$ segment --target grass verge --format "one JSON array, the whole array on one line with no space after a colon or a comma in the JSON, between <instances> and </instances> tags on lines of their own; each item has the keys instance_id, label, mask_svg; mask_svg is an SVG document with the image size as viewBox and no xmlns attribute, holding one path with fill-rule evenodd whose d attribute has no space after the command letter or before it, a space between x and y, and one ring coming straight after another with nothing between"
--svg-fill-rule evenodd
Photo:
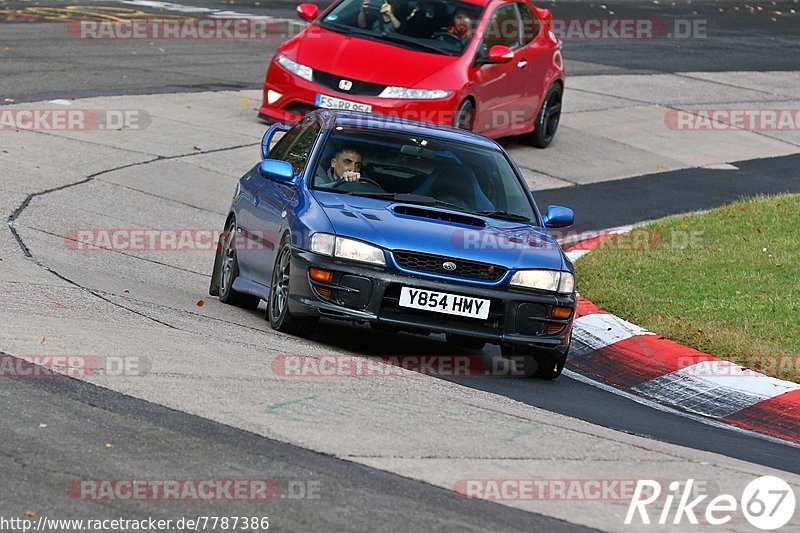
<instances>
[{"instance_id":1,"label":"grass verge","mask_svg":"<svg viewBox=\"0 0 800 533\"><path fill-rule=\"evenodd\" d=\"M610 237L576 263L578 290L582 295L606 310L672 340L775 377L800 382L800 195L783 195L742 200L703 214L671 218L636 228L631 234Z\"/></svg>"}]
</instances>

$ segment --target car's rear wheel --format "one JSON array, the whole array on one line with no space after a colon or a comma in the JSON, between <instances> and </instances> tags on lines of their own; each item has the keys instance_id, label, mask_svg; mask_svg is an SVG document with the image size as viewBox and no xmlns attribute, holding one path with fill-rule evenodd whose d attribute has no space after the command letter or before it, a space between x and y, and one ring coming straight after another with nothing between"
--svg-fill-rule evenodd
<instances>
[{"instance_id":1,"label":"car's rear wheel","mask_svg":"<svg viewBox=\"0 0 800 533\"><path fill-rule=\"evenodd\" d=\"M544 350L529 346L509 345L501 345L501 352L503 356L514 360L518 371L527 377L550 380L554 379L562 373L567 357L567 351L561 352L553 350Z\"/></svg>"},{"instance_id":2,"label":"car's rear wheel","mask_svg":"<svg viewBox=\"0 0 800 533\"><path fill-rule=\"evenodd\" d=\"M233 289L233 283L239 275L238 261L236 247L236 240L237 228L235 219L231 218L227 225L217 250L219 264L218 269L218 288L220 301L227 304L249 309L256 309L260 302L260 298L252 295L241 293Z\"/></svg>"},{"instance_id":3,"label":"car's rear wheel","mask_svg":"<svg viewBox=\"0 0 800 533\"><path fill-rule=\"evenodd\" d=\"M455 334L446 334L448 344L452 344L461 347L474 350L480 350L484 348L486 343L483 339L476 338Z\"/></svg>"},{"instance_id":4,"label":"car's rear wheel","mask_svg":"<svg viewBox=\"0 0 800 533\"><path fill-rule=\"evenodd\" d=\"M554 83L548 90L546 94L542 105L535 121L535 128L532 132L520 135L519 139L524 143L539 148L545 148L551 144L556 134L560 120L562 99L562 90L560 84Z\"/></svg>"},{"instance_id":5,"label":"car's rear wheel","mask_svg":"<svg viewBox=\"0 0 800 533\"><path fill-rule=\"evenodd\" d=\"M454 118L454 127L462 129L472 131L475 119L475 106L472 100L467 99L460 104Z\"/></svg>"},{"instance_id":6,"label":"car's rear wheel","mask_svg":"<svg viewBox=\"0 0 800 533\"><path fill-rule=\"evenodd\" d=\"M302 337L309 336L318 323L318 317L299 317L292 314L289 309L291 265L291 246L288 240L284 239L277 257L273 272L266 315L272 328L281 332Z\"/></svg>"}]
</instances>

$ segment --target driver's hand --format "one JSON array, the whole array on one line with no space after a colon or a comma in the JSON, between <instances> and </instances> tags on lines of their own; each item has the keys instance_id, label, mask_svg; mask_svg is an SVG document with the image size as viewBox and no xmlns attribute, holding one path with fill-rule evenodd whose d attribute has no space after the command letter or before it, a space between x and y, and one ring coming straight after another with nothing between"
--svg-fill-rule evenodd
<instances>
[{"instance_id":1,"label":"driver's hand","mask_svg":"<svg viewBox=\"0 0 800 533\"><path fill-rule=\"evenodd\" d=\"M345 172L344 172L341 179L348 182L352 182L359 181L361 177L360 172L354 171L347 171Z\"/></svg>"},{"instance_id":2,"label":"driver's hand","mask_svg":"<svg viewBox=\"0 0 800 533\"><path fill-rule=\"evenodd\" d=\"M391 15L392 13L392 6L384 1L380 9L380 13L383 14Z\"/></svg>"}]
</instances>

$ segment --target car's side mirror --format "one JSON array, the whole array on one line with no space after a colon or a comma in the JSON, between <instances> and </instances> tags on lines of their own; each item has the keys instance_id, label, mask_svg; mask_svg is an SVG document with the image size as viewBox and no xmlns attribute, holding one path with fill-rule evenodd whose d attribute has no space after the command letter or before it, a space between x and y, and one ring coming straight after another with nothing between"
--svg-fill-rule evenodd
<instances>
[{"instance_id":1,"label":"car's side mirror","mask_svg":"<svg viewBox=\"0 0 800 533\"><path fill-rule=\"evenodd\" d=\"M574 214L571 209L564 207L550 205L552 206L548 206L547 212L543 215L542 220L546 228L558 228L570 226L574 223Z\"/></svg>"},{"instance_id":2,"label":"car's side mirror","mask_svg":"<svg viewBox=\"0 0 800 533\"><path fill-rule=\"evenodd\" d=\"M300 18L309 22L313 22L317 17L319 13L319 8L315 4L309 3L304 3L297 6L297 13Z\"/></svg>"},{"instance_id":3,"label":"car's side mirror","mask_svg":"<svg viewBox=\"0 0 800 533\"><path fill-rule=\"evenodd\" d=\"M510 61L514 58L514 53L509 47L502 45L496 45L491 47L488 56L488 60L493 63L506 63Z\"/></svg>"},{"instance_id":4,"label":"car's side mirror","mask_svg":"<svg viewBox=\"0 0 800 533\"><path fill-rule=\"evenodd\" d=\"M506 63L510 61L514 58L514 52L509 47L502 45L493 45L486 56L484 51L476 60L474 64L478 65L491 64Z\"/></svg>"},{"instance_id":5,"label":"car's side mirror","mask_svg":"<svg viewBox=\"0 0 800 533\"><path fill-rule=\"evenodd\" d=\"M275 123L265 133L262 139L261 148L261 156L262 160L267 158L269 151L272 138L276 132L286 132L290 130L291 126L279 123Z\"/></svg>"},{"instance_id":6,"label":"car's side mirror","mask_svg":"<svg viewBox=\"0 0 800 533\"><path fill-rule=\"evenodd\" d=\"M285 161L272 159L264 159L259 166L259 173L263 178L285 184L292 185L294 180L294 172L291 164Z\"/></svg>"}]
</instances>

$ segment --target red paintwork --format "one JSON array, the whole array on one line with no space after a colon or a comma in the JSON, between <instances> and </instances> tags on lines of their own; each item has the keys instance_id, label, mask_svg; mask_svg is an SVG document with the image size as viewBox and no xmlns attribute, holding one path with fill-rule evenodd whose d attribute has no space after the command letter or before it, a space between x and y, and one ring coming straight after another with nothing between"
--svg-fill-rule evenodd
<instances>
[{"instance_id":1,"label":"red paintwork","mask_svg":"<svg viewBox=\"0 0 800 533\"><path fill-rule=\"evenodd\" d=\"M283 43L277 52L303 65L349 79L378 84L424 89L438 89L454 91L450 97L438 100L396 100L350 94L307 81L291 74L273 60L270 64L264 85L261 115L273 120L295 122L301 117L286 112L286 106L293 103L312 106L318 93L372 105L373 112L444 124L452 125L457 108L468 97L475 102L477 110L473 130L491 137L499 137L529 132L534 129L534 121L547 89L557 81L564 83L563 62L559 45L548 30L551 13L547 10L539 9L524 0L542 22L543 29L531 43L514 50L514 58L504 64L472 65L479 43L492 13L499 7L513 0L466 0L477 5L486 5L473 37L462 55L456 57L410 50L393 45L340 34L312 24L296 36ZM284 95L272 105L267 104L267 92L270 88ZM331 5L320 14L322 18L335 5ZM521 69L517 64L526 60L528 65Z\"/></svg>"}]
</instances>

